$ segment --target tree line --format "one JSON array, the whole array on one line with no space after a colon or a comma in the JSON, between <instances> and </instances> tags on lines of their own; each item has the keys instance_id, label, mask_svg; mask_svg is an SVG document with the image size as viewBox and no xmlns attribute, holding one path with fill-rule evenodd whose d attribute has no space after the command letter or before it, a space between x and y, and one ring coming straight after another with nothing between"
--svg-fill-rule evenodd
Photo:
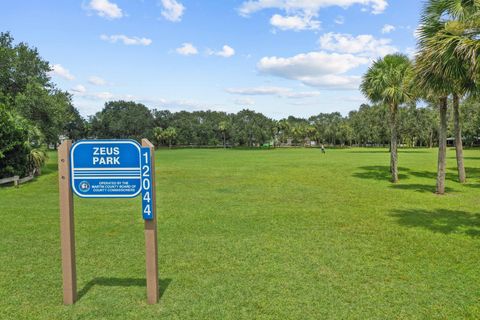
<instances>
[{"instance_id":1,"label":"tree line","mask_svg":"<svg viewBox=\"0 0 480 320\"><path fill-rule=\"evenodd\" d=\"M300 146L320 145L339 146L389 146L390 140L389 109L383 104L362 104L358 110L351 111L346 117L337 112L319 114L308 118L290 117L279 120L271 119L260 113L246 109L234 114L216 111L189 111L171 112L167 110L149 110L145 105L129 101L113 101L106 103L104 109L84 122L84 137L95 138L128 138L138 140L145 136L155 142L157 146L179 146L258 147L266 144L274 147L283 145ZM433 147L438 145L438 112L433 104L421 107L412 104L398 107L398 140L401 145L407 147ZM462 121L464 125L463 139L469 146L473 146L480 141L480 103L473 99L462 101ZM453 121L448 129L450 137L454 134ZM453 115L449 114L449 118L453 120Z\"/></svg>"}]
</instances>

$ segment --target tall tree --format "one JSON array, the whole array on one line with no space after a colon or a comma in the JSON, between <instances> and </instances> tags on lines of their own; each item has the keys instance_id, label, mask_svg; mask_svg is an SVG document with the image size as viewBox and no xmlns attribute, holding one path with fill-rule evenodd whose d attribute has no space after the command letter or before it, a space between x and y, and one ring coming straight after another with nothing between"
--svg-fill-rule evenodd
<instances>
[{"instance_id":1,"label":"tall tree","mask_svg":"<svg viewBox=\"0 0 480 320\"><path fill-rule=\"evenodd\" d=\"M434 94L443 95L440 99L440 128L439 137L443 139L447 135L443 131L445 127L442 122L446 120L447 106L447 96L452 94L455 139L456 143L456 154L459 182L466 182L466 176L463 160L463 147L459 107L461 97L467 94L475 94L478 90L478 86L480 43L478 38L480 29L480 3L475 0L429 0L425 6L419 31L419 43L420 51L417 58L418 79L420 86ZM445 157L444 142L440 141L437 187L437 193L443 194L445 186Z\"/></svg>"},{"instance_id":2,"label":"tall tree","mask_svg":"<svg viewBox=\"0 0 480 320\"><path fill-rule=\"evenodd\" d=\"M64 133L69 139L76 140L87 137L88 135L88 124L84 118L79 114L79 112L73 105L70 100L67 107L67 116L64 122Z\"/></svg>"},{"instance_id":3,"label":"tall tree","mask_svg":"<svg viewBox=\"0 0 480 320\"><path fill-rule=\"evenodd\" d=\"M290 136L290 124L287 119L281 119L275 123L277 139L278 139L280 143L286 143L288 139Z\"/></svg>"},{"instance_id":4,"label":"tall tree","mask_svg":"<svg viewBox=\"0 0 480 320\"><path fill-rule=\"evenodd\" d=\"M171 148L174 141L177 135L176 129L173 127L169 127L164 130L163 131L163 136L164 138L168 143L169 148Z\"/></svg>"},{"instance_id":5,"label":"tall tree","mask_svg":"<svg viewBox=\"0 0 480 320\"><path fill-rule=\"evenodd\" d=\"M218 130L221 132L223 140L223 147L226 148L226 138L227 132L228 132L230 128L230 124L228 121L224 120L218 124Z\"/></svg>"},{"instance_id":6,"label":"tall tree","mask_svg":"<svg viewBox=\"0 0 480 320\"><path fill-rule=\"evenodd\" d=\"M152 134L157 146L158 146L162 143L163 137L163 129L160 127L156 127L154 128L153 129Z\"/></svg>"},{"instance_id":7,"label":"tall tree","mask_svg":"<svg viewBox=\"0 0 480 320\"><path fill-rule=\"evenodd\" d=\"M24 92L29 84L33 83L43 88L47 89L53 87L48 72L51 70L48 62L42 59L36 48L29 47L26 43L21 43L14 45L14 40L12 36L9 32L0 32L0 96L2 96L4 101L0 101L8 105L12 104L17 94Z\"/></svg>"},{"instance_id":8,"label":"tall tree","mask_svg":"<svg viewBox=\"0 0 480 320\"><path fill-rule=\"evenodd\" d=\"M151 112L145 105L133 102L125 101L112 101L105 103L104 109L96 114L91 120L91 135L97 138L128 138L138 140L145 138L151 138L152 132L154 125L154 120Z\"/></svg>"},{"instance_id":9,"label":"tall tree","mask_svg":"<svg viewBox=\"0 0 480 320\"><path fill-rule=\"evenodd\" d=\"M15 111L36 125L41 131L45 137L46 143L55 145L58 141L60 135L66 133L66 126L74 116L74 109L71 103L71 98L69 94L65 92L56 89L49 92L36 83L28 83L24 92L18 93L15 99Z\"/></svg>"},{"instance_id":10,"label":"tall tree","mask_svg":"<svg viewBox=\"0 0 480 320\"><path fill-rule=\"evenodd\" d=\"M47 143L55 145L61 134L74 134L76 139L85 133L80 133L82 119L73 105L69 94L57 89L50 79L49 73L51 69L49 63L42 59L36 48L31 47L24 43L15 44L12 36L8 33L0 33L0 103L5 104L8 109L13 111L25 118L40 129Z\"/></svg>"},{"instance_id":11,"label":"tall tree","mask_svg":"<svg viewBox=\"0 0 480 320\"><path fill-rule=\"evenodd\" d=\"M364 95L370 100L375 103L383 103L389 106L390 114L391 142L390 152L391 156L390 165L392 180L393 183L398 182L398 164L397 143L398 139L397 132L397 118L399 105L412 100L413 97L411 87L411 82L413 71L412 63L407 56L400 54L386 55L383 59L375 61L363 77L360 88Z\"/></svg>"},{"instance_id":12,"label":"tall tree","mask_svg":"<svg viewBox=\"0 0 480 320\"><path fill-rule=\"evenodd\" d=\"M272 128L274 124L272 120L260 113L245 109L238 112L233 118L233 138L236 143L240 145L245 145L251 147L257 145L261 145L272 140L273 136L273 132Z\"/></svg>"}]
</instances>

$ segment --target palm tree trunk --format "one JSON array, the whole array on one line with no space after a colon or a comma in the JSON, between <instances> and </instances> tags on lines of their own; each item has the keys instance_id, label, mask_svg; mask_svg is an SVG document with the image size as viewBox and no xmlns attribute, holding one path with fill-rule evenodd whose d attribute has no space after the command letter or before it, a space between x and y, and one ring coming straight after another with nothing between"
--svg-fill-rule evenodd
<instances>
[{"instance_id":1,"label":"palm tree trunk","mask_svg":"<svg viewBox=\"0 0 480 320\"><path fill-rule=\"evenodd\" d=\"M447 97L442 97L440 100L439 112L440 114L439 139L438 164L437 179L436 194L445 194L445 187L446 165L446 150L447 128Z\"/></svg>"},{"instance_id":2,"label":"palm tree trunk","mask_svg":"<svg viewBox=\"0 0 480 320\"><path fill-rule=\"evenodd\" d=\"M454 123L455 139L456 155L458 174L458 178L460 183L466 183L466 176L464 164L463 149L462 134L461 130L460 117L459 102L460 98L458 94L453 94L453 103Z\"/></svg>"},{"instance_id":3,"label":"palm tree trunk","mask_svg":"<svg viewBox=\"0 0 480 320\"><path fill-rule=\"evenodd\" d=\"M390 110L391 124L391 133L390 156L390 166L392 178L391 179L393 183L398 183L398 164L397 141L397 109L398 109L396 105L392 105Z\"/></svg>"}]
</instances>

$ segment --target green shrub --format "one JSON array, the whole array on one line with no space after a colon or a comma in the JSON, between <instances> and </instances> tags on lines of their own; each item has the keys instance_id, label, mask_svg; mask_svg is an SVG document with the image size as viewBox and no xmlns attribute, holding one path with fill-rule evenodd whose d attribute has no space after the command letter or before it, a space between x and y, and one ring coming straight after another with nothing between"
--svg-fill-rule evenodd
<instances>
[{"instance_id":1,"label":"green shrub","mask_svg":"<svg viewBox=\"0 0 480 320\"><path fill-rule=\"evenodd\" d=\"M42 162L38 155L33 156L31 154L33 148L31 141L39 142L39 136L35 129L23 118L8 111L4 105L0 104L0 178L8 177L16 175L23 176L28 175L32 172L32 168L38 164L43 165L45 158Z\"/></svg>"}]
</instances>

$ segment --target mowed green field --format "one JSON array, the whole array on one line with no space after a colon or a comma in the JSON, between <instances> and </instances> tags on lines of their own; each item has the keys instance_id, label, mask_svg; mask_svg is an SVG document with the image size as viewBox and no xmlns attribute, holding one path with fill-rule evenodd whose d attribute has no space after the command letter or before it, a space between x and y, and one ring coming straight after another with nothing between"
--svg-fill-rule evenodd
<instances>
[{"instance_id":1,"label":"mowed green field","mask_svg":"<svg viewBox=\"0 0 480 320\"><path fill-rule=\"evenodd\" d=\"M0 188L0 319L465 319L480 319L480 150L466 150L465 155L469 183L463 186L456 182L454 150L448 152L447 196L435 196L436 149L400 150L400 183L396 186L388 182L389 153L384 149L328 150L325 156L317 149L248 150L189 150L157 150L159 272L161 280L161 299L157 305L146 305L144 238L140 200L75 199L78 288L80 297L75 306L62 306L62 293L56 155L52 154L43 176L17 189L10 187Z\"/></svg>"}]
</instances>

